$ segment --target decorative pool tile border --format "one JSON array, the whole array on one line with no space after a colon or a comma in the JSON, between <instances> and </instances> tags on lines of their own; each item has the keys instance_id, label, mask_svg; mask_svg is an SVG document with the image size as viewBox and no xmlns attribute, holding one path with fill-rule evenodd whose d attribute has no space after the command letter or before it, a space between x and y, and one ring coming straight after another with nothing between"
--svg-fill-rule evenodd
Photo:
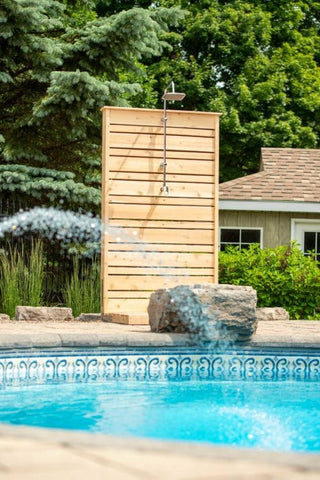
<instances>
[{"instance_id":1,"label":"decorative pool tile border","mask_svg":"<svg viewBox=\"0 0 320 480\"><path fill-rule=\"evenodd\" d=\"M123 350L93 350L72 351L10 352L0 354L0 386L24 383L32 383L58 381L94 381L114 379L191 379L236 380L306 380L320 381L320 351L282 353L270 351L238 351L214 352L193 349L187 350L170 349L164 350L145 349Z\"/></svg>"}]
</instances>

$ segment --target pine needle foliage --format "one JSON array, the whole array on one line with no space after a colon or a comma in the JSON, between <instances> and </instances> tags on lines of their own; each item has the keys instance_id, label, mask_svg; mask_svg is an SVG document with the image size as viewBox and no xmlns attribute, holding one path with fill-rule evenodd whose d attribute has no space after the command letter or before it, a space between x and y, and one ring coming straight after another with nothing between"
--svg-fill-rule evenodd
<instances>
[{"instance_id":1,"label":"pine needle foliage","mask_svg":"<svg viewBox=\"0 0 320 480\"><path fill-rule=\"evenodd\" d=\"M105 105L126 105L128 96L139 93L140 85L132 78L141 76L138 63L161 54L164 47L163 33L182 16L178 8L134 8L99 17L94 5L98 2L79 0L0 0L0 108L1 112L0 129L0 164L14 166L17 176L9 175L4 183L0 182L0 192L15 191L41 199L43 204L58 200L59 196L66 199L67 204L88 205L97 211L99 192L95 190L99 181L101 137L101 108ZM58 171L75 172L75 177L71 179L48 176L44 170L39 177L34 171L24 172L28 177L17 179L22 173L17 164L42 169L53 168Z\"/></svg>"},{"instance_id":2,"label":"pine needle foliage","mask_svg":"<svg viewBox=\"0 0 320 480\"><path fill-rule=\"evenodd\" d=\"M0 165L0 190L3 194L28 195L28 205L31 206L31 198L35 204L38 201L49 204L53 206L62 206L71 208L75 205L89 211L93 211L99 207L101 203L101 193L100 189L92 186L86 186L84 183L75 181L75 173L67 171L59 171L51 169L35 167L24 165L15 164L13 165Z\"/></svg>"}]
</instances>

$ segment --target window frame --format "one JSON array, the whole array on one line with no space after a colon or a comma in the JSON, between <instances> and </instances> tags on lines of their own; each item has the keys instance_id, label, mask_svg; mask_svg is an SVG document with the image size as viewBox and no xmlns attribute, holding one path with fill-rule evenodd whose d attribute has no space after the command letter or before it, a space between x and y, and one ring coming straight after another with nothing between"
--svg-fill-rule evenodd
<instances>
[{"instance_id":1,"label":"window frame","mask_svg":"<svg viewBox=\"0 0 320 480\"><path fill-rule=\"evenodd\" d=\"M320 219L313 219L295 218L291 220L291 241L296 241L298 244L298 246L305 255L310 255L305 250L305 238L304 234L307 232L315 232L320 234ZM319 255L320 251L316 254Z\"/></svg>"},{"instance_id":2,"label":"window frame","mask_svg":"<svg viewBox=\"0 0 320 480\"><path fill-rule=\"evenodd\" d=\"M219 229L219 251L221 251L221 233L223 229L234 230L256 230L260 231L260 245L259 243L261 250L263 247L263 227L254 227L234 226L220 226ZM222 242L223 245L234 246L238 246L241 251L242 247L241 249L241 243L248 244L248 242L241 242L241 235L240 237L240 242L238 243L230 243ZM259 242L252 242L254 243L249 243L250 246Z\"/></svg>"}]
</instances>

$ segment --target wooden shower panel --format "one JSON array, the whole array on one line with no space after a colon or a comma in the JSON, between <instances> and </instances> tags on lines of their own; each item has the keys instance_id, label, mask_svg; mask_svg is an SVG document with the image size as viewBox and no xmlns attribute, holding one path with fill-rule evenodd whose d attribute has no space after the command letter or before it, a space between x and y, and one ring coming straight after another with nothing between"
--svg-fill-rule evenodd
<instances>
[{"instance_id":1,"label":"wooden shower panel","mask_svg":"<svg viewBox=\"0 0 320 480\"><path fill-rule=\"evenodd\" d=\"M163 180L163 145L164 139L163 110L136 109L103 107L102 218L108 230L103 236L102 253L102 315L107 320L126 323L148 323L147 310L150 294L156 289L170 287L180 284L214 283L218 281L217 253L218 235L218 185L219 113L192 112L167 110L167 183L170 194L164 195L161 191Z\"/></svg>"}]
</instances>

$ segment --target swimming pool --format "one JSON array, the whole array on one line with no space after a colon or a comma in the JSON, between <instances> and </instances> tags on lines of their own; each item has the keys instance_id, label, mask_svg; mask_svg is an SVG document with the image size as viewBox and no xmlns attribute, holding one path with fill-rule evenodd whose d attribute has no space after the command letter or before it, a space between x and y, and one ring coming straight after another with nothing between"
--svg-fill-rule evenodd
<instances>
[{"instance_id":1,"label":"swimming pool","mask_svg":"<svg viewBox=\"0 0 320 480\"><path fill-rule=\"evenodd\" d=\"M289 351L284 354L274 350L239 349L220 352L202 349L166 348L101 349L83 350L56 350L4 352L0 353L0 421L8 423L91 431L119 435L201 442L283 451L320 451L320 423L317 418L320 407L320 351Z\"/></svg>"}]
</instances>

